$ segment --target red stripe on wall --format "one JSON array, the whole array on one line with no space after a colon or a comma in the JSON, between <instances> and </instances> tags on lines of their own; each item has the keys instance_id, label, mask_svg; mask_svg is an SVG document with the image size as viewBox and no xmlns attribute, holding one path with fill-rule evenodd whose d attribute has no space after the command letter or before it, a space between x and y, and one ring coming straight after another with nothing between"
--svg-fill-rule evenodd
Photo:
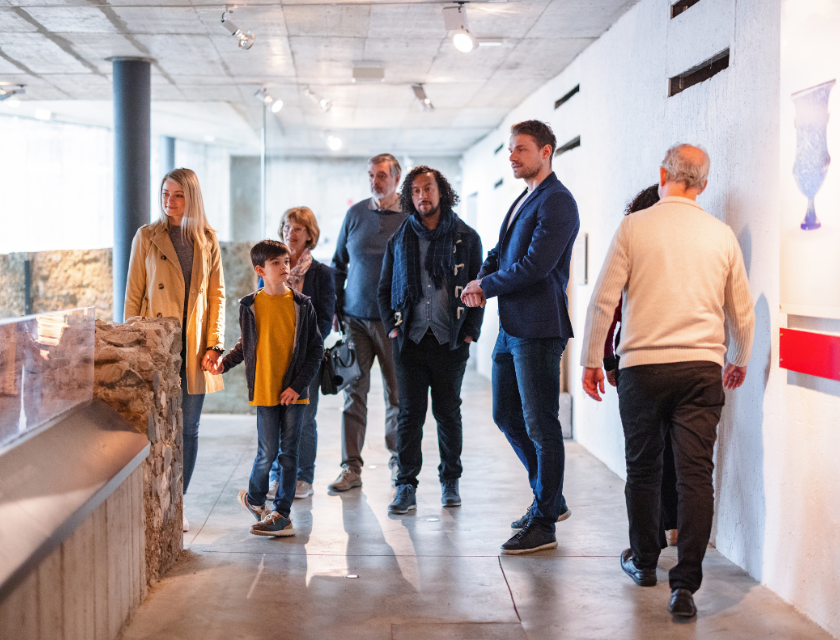
<instances>
[{"instance_id":1,"label":"red stripe on wall","mask_svg":"<svg viewBox=\"0 0 840 640\"><path fill-rule=\"evenodd\" d=\"M840 336L821 334L791 329L781 328L780 333L780 350L779 363L781 368L829 379L840 380Z\"/></svg>"}]
</instances>

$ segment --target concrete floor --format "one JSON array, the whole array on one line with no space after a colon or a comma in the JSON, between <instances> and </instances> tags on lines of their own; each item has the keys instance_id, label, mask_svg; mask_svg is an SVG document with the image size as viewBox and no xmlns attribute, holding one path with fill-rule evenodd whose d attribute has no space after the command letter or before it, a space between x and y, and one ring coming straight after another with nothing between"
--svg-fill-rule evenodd
<instances>
[{"instance_id":1,"label":"concrete floor","mask_svg":"<svg viewBox=\"0 0 840 640\"><path fill-rule=\"evenodd\" d=\"M660 561L658 587L638 588L620 569L618 555L628 545L622 481L576 443L567 443L566 497L574 515L557 527L558 549L523 557L499 557L499 545L510 536L509 522L522 514L532 499L524 470L491 418L490 383L470 373L464 385L464 476L461 481L462 508L442 509L436 473L438 458L434 425L427 421L424 455L427 462L420 477L417 511L405 516L388 516L386 508L393 496L383 439L381 385L374 385L362 489L329 496L325 488L338 473L341 396L323 398L319 413L319 446L314 497L295 502L291 516L298 531L297 537L274 539L249 535L252 518L236 501L237 492L246 486L256 448L255 417L206 415L202 420L198 461L185 509L191 525L184 558L154 587L125 632L124 640L155 639L421 640L652 639L714 638L831 639L830 635L712 549L707 553L704 585L696 595L698 618L676 623L668 612L667 570L675 563L675 550L667 549Z\"/></svg>"}]
</instances>

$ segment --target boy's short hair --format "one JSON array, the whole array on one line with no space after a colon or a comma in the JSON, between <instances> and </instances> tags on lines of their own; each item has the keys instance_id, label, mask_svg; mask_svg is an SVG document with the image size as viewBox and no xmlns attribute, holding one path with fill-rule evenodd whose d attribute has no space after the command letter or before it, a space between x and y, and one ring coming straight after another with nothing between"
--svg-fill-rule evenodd
<instances>
[{"instance_id":1,"label":"boy's short hair","mask_svg":"<svg viewBox=\"0 0 840 640\"><path fill-rule=\"evenodd\" d=\"M290 253L288 246L281 242L271 239L267 239L259 242L251 248L250 253L252 264L255 267L259 266L264 268L266 262Z\"/></svg>"}]
</instances>

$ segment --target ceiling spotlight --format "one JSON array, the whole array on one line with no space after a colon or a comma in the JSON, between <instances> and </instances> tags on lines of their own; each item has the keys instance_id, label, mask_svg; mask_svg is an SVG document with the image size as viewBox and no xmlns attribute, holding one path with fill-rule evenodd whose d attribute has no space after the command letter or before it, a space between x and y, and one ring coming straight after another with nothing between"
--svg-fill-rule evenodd
<instances>
[{"instance_id":1,"label":"ceiling spotlight","mask_svg":"<svg viewBox=\"0 0 840 640\"><path fill-rule=\"evenodd\" d=\"M21 103L19 99L15 98L8 98L5 103L8 107L13 108L17 108Z\"/></svg>"},{"instance_id":2,"label":"ceiling spotlight","mask_svg":"<svg viewBox=\"0 0 840 640\"><path fill-rule=\"evenodd\" d=\"M276 99L271 106L271 111L276 114L277 113L282 109L283 105L283 101L279 99Z\"/></svg>"},{"instance_id":3,"label":"ceiling spotlight","mask_svg":"<svg viewBox=\"0 0 840 640\"><path fill-rule=\"evenodd\" d=\"M331 109L332 105L332 101L328 98L324 98L320 97L316 94L308 87L304 91L304 95L314 102L322 112L326 113Z\"/></svg>"},{"instance_id":4,"label":"ceiling spotlight","mask_svg":"<svg viewBox=\"0 0 840 640\"><path fill-rule=\"evenodd\" d=\"M234 9L233 8L229 9L226 8L221 19L222 26L232 35L238 40L238 47L245 50L250 49L254 44L256 37L251 31L243 31L229 18Z\"/></svg>"},{"instance_id":5,"label":"ceiling spotlight","mask_svg":"<svg viewBox=\"0 0 840 640\"><path fill-rule=\"evenodd\" d=\"M472 51L476 45L476 39L470 32L468 28L466 11L462 2L456 7L447 7L443 8L443 13L446 31L453 32L453 43L458 50L465 53Z\"/></svg>"},{"instance_id":6,"label":"ceiling spotlight","mask_svg":"<svg viewBox=\"0 0 840 640\"><path fill-rule=\"evenodd\" d=\"M421 106L424 111L433 111L434 107L429 97L427 96L422 84L416 84L411 86L414 94Z\"/></svg>"},{"instance_id":7,"label":"ceiling spotlight","mask_svg":"<svg viewBox=\"0 0 840 640\"><path fill-rule=\"evenodd\" d=\"M266 87L262 87L262 88L256 91L254 95L255 99L256 99L264 105L270 105L275 101L273 97L267 93Z\"/></svg>"},{"instance_id":8,"label":"ceiling spotlight","mask_svg":"<svg viewBox=\"0 0 840 640\"><path fill-rule=\"evenodd\" d=\"M335 151L339 151L342 146L342 140L338 137L333 135L329 135L326 140L328 146L330 150Z\"/></svg>"},{"instance_id":9,"label":"ceiling spotlight","mask_svg":"<svg viewBox=\"0 0 840 640\"><path fill-rule=\"evenodd\" d=\"M13 107L19 105L20 101L16 98L12 97L25 93L25 85L20 85L2 84L0 87L0 102L8 100L7 104Z\"/></svg>"}]
</instances>

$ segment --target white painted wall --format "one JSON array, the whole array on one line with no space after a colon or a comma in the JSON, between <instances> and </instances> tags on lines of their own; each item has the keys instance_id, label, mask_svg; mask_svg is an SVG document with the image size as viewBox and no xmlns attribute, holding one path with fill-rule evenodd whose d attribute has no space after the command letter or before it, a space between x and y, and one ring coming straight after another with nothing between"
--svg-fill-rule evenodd
<instances>
[{"instance_id":1,"label":"white painted wall","mask_svg":"<svg viewBox=\"0 0 840 640\"><path fill-rule=\"evenodd\" d=\"M623 439L614 390L599 404L585 398L580 387L580 340L592 287L626 204L639 190L657 181L659 163L669 145L682 141L705 146L712 159L709 189L699 199L705 209L731 226L739 240L749 273L757 320L755 344L745 386L728 396L719 431L716 473L717 503L714 541L718 550L840 637L840 467L835 461L840 447L840 383L789 373L778 368L778 329L788 319L779 313L779 116L780 0L703 0L671 21L669 0L642 0L565 70L510 113L501 126L464 155L464 195L477 193L479 230L488 249L494 246L503 214L522 185L513 184L505 151L493 154L514 122L534 117L552 123L560 145L579 134L583 145L554 160L558 176L574 193L590 243L590 285L568 287L578 339L571 341L565 357L571 357L576 439L624 478ZM667 98L667 80L730 46L730 69L673 97ZM488 375L497 314L491 308L478 350L478 370ZM839 322L790 318L790 324L840 333ZM554 101L580 82L581 92L555 112ZM505 180L501 188L492 188L499 177Z\"/></svg>"}]
</instances>

